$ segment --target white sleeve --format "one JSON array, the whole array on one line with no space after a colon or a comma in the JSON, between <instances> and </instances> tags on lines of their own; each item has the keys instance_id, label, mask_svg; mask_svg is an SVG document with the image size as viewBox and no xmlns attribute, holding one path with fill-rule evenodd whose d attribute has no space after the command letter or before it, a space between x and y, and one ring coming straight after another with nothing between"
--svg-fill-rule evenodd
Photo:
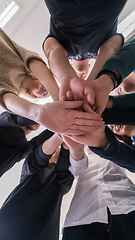
<instances>
[{"instance_id":1,"label":"white sleeve","mask_svg":"<svg viewBox=\"0 0 135 240\"><path fill-rule=\"evenodd\" d=\"M84 172L88 167L88 158L86 154L85 154L83 158L82 159L77 161L72 158L70 154L70 164L71 164L69 168L69 169L74 176L79 176L84 173Z\"/></svg>"}]
</instances>

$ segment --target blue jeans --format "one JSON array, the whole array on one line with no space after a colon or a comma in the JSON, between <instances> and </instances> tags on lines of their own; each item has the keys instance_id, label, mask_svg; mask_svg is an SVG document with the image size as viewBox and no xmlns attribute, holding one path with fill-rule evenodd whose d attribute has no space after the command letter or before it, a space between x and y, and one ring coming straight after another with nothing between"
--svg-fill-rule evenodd
<instances>
[{"instance_id":1,"label":"blue jeans","mask_svg":"<svg viewBox=\"0 0 135 240\"><path fill-rule=\"evenodd\" d=\"M82 225L73 227L68 227L64 229L63 236L62 240L131 240L135 239L135 211L132 212L128 214L115 215L111 215L109 209L108 211L108 224L100 223L98 223L98 222L86 225Z\"/></svg>"}]
</instances>

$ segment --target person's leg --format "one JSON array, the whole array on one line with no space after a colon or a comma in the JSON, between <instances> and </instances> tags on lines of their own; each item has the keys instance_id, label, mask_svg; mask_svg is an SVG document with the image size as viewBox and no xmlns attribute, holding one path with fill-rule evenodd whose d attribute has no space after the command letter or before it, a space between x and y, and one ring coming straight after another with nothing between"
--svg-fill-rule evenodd
<instances>
[{"instance_id":1,"label":"person's leg","mask_svg":"<svg viewBox=\"0 0 135 240\"><path fill-rule=\"evenodd\" d=\"M76 226L72 227L68 227L64 229L63 236L62 240L110 240L107 234L107 232L104 224L102 223L92 223L92 224Z\"/></svg>"},{"instance_id":2,"label":"person's leg","mask_svg":"<svg viewBox=\"0 0 135 240\"><path fill-rule=\"evenodd\" d=\"M121 240L119 239L126 240L131 240L135 239L135 211L132 212L127 214L115 215L111 215L109 212L109 218L110 226L107 230L108 234L109 235L111 240Z\"/></svg>"}]
</instances>

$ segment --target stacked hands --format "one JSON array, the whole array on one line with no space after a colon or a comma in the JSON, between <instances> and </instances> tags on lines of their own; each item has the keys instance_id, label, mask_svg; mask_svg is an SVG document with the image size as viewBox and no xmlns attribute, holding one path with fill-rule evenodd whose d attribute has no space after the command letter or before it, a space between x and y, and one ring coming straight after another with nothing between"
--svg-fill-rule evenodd
<instances>
[{"instance_id":1,"label":"stacked hands","mask_svg":"<svg viewBox=\"0 0 135 240\"><path fill-rule=\"evenodd\" d=\"M97 147L104 149L107 145L109 141L105 133L105 128L103 120L101 115L105 108L108 101L110 92L114 87L112 81L108 75L101 75L98 79L90 80L85 80L81 79L77 76L71 79L63 79L61 82L59 94L59 101L51 102L41 105L36 104L27 101L26 105L26 100L15 95L16 94L8 93L4 94L3 99L6 108L15 113L21 116L24 116L37 122L54 132L68 136L74 140L85 145Z\"/></svg>"},{"instance_id":2,"label":"stacked hands","mask_svg":"<svg viewBox=\"0 0 135 240\"><path fill-rule=\"evenodd\" d=\"M70 152L73 158L83 158L84 151L80 151L84 148L84 145L90 145L88 146L98 147L102 149L105 149L109 141L105 133L105 128L103 120L101 116L100 116L105 108L109 97L110 88L109 85L105 84L105 79L101 75L100 79L88 81L81 79L77 78L72 80L68 82L66 81L62 81L61 84L59 98L60 101L52 103L55 105L55 109L58 109L59 118L59 122L57 126L53 123L51 127L54 126L58 133L62 134L62 137L64 141L68 146L70 148ZM48 104L48 110L52 111L52 121L54 112ZM78 157L76 156L78 152Z\"/></svg>"}]
</instances>

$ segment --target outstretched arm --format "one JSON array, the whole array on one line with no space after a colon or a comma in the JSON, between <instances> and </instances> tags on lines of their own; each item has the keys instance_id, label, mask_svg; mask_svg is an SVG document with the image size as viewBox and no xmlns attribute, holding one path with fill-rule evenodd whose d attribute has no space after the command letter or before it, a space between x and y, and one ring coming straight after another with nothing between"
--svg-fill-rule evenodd
<instances>
[{"instance_id":1,"label":"outstretched arm","mask_svg":"<svg viewBox=\"0 0 135 240\"><path fill-rule=\"evenodd\" d=\"M49 65L52 72L60 83L60 92L59 97L60 95L60 100L66 100L66 95L68 91L72 91L74 93L72 94L77 93L80 98L81 99L85 99L84 93L83 92L84 88L85 80L79 78L74 70L70 64L65 50L61 44L54 38L53 37L49 37L44 43L44 51L46 56L48 60Z\"/></svg>"},{"instance_id":2,"label":"outstretched arm","mask_svg":"<svg viewBox=\"0 0 135 240\"><path fill-rule=\"evenodd\" d=\"M88 105L82 101L61 101L46 103L45 105L41 105L35 104L17 96L11 93L7 93L3 95L3 100L6 108L10 111L21 116L23 116L33 120L51 130L58 133L71 134L82 134L86 131L90 131L96 128L96 126L101 126L103 125L102 118L100 117L90 109ZM85 112L82 112L74 109L80 108L79 107L83 108Z\"/></svg>"},{"instance_id":3,"label":"outstretched arm","mask_svg":"<svg viewBox=\"0 0 135 240\"><path fill-rule=\"evenodd\" d=\"M97 92L101 92L101 95L103 90L107 88L107 98L114 85L112 81L109 77L109 82L107 79L107 86L106 84L106 80L103 79L103 81L100 80L100 85L94 83L92 84L90 80L90 82L79 78L70 64L67 58L65 50L59 43L56 39L55 39L51 37L45 41L44 46L44 51L48 60L50 68L53 73L59 81L61 83L60 88L60 100L67 100L66 95L67 97L67 92L69 91L73 93L73 99L76 99L76 95L79 96L79 99L84 99L85 101L87 100L90 104L90 106L92 106L96 103L98 105L96 97L99 97L101 105L101 101L100 96L99 96ZM101 113L102 110L99 110L96 112ZM92 85L94 84L95 86Z\"/></svg>"},{"instance_id":4,"label":"outstretched arm","mask_svg":"<svg viewBox=\"0 0 135 240\"><path fill-rule=\"evenodd\" d=\"M135 147L133 146L130 147L123 143L117 140L113 132L107 127L99 127L98 129L90 133L88 133L88 132L81 136L71 136L72 139L80 143L87 144L91 150L92 151L101 157L111 161L119 165L120 166L125 168L132 172L135 172L135 163L134 159Z\"/></svg>"},{"instance_id":5,"label":"outstretched arm","mask_svg":"<svg viewBox=\"0 0 135 240\"><path fill-rule=\"evenodd\" d=\"M135 68L134 58L135 46L135 38L134 36L128 40L120 49L117 54L108 59L104 65L104 66L100 73L100 77L95 81L93 80L86 82L85 91L84 89L85 95L86 95L89 102L91 103L91 98L95 100L94 106L98 114L101 114L104 110L108 100L109 94L108 96L109 93L112 89L117 87L125 77L131 73ZM106 71L110 70L116 74L116 78L115 85L112 79L105 71Z\"/></svg>"},{"instance_id":6,"label":"outstretched arm","mask_svg":"<svg viewBox=\"0 0 135 240\"><path fill-rule=\"evenodd\" d=\"M70 168L71 173L75 176L79 176L84 173L84 172L87 168L88 167L87 160L88 160L86 155L84 151L84 145L80 143L74 141L70 138L66 136L63 136L63 138L64 142L68 145L70 153L70 165L71 163L69 170Z\"/></svg>"}]
</instances>

